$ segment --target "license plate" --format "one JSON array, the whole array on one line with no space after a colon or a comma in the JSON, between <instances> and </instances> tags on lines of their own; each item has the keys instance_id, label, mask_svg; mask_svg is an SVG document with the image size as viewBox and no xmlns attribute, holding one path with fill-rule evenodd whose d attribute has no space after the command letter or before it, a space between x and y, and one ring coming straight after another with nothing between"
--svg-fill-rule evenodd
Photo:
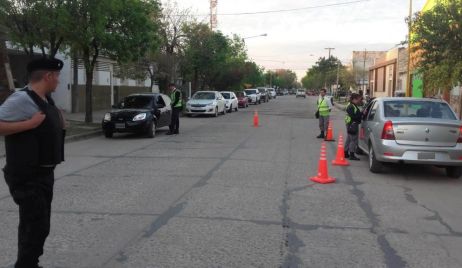
<instances>
[{"instance_id":1,"label":"license plate","mask_svg":"<svg viewBox=\"0 0 462 268\"><path fill-rule=\"evenodd\" d=\"M418 159L420 160L424 160L435 159L435 153L427 152L423 153L418 153Z\"/></svg>"},{"instance_id":2,"label":"license plate","mask_svg":"<svg viewBox=\"0 0 462 268\"><path fill-rule=\"evenodd\" d=\"M116 123L115 126L116 129L124 129L125 127L125 123Z\"/></svg>"}]
</instances>

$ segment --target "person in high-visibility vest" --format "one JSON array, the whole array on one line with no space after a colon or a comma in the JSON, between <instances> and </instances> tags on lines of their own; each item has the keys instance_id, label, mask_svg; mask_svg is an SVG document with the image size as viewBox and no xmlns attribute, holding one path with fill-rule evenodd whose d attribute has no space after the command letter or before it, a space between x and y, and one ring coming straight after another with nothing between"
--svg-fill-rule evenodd
<instances>
[{"instance_id":1,"label":"person in high-visibility vest","mask_svg":"<svg viewBox=\"0 0 462 268\"><path fill-rule=\"evenodd\" d=\"M356 151L358 146L359 136L359 126L362 120L362 114L358 106L361 103L362 99L361 95L357 94L358 93L353 93L350 98L350 102L346 109L347 114L345 118L345 122L347 130L348 136L344 145L345 156L352 160L356 161L361 160L354 155Z\"/></svg>"},{"instance_id":2,"label":"person in high-visibility vest","mask_svg":"<svg viewBox=\"0 0 462 268\"><path fill-rule=\"evenodd\" d=\"M330 116L330 113L332 109L332 103L330 98L326 97L326 89L321 89L319 98L317 102L317 112L319 120L320 135L316 138L324 139L327 132L328 125Z\"/></svg>"},{"instance_id":3,"label":"person in high-visibility vest","mask_svg":"<svg viewBox=\"0 0 462 268\"><path fill-rule=\"evenodd\" d=\"M169 125L170 131L166 134L169 135L179 134L179 117L181 110L182 112L183 104L182 95L181 91L176 88L175 84L171 83L170 85L169 83L169 89L171 93L170 97L172 102L171 101L172 114L170 127Z\"/></svg>"}]
</instances>

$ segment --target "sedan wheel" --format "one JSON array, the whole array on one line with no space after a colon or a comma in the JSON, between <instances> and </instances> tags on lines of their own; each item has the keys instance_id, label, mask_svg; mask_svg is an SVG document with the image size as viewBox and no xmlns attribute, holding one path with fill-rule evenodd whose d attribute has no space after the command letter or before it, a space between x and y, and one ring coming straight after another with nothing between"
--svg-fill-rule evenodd
<instances>
[{"instance_id":1,"label":"sedan wheel","mask_svg":"<svg viewBox=\"0 0 462 268\"><path fill-rule=\"evenodd\" d=\"M154 138L156 133L156 128L157 128L155 120L154 122L153 120L148 128L147 133L147 137L150 138Z\"/></svg>"},{"instance_id":2,"label":"sedan wheel","mask_svg":"<svg viewBox=\"0 0 462 268\"><path fill-rule=\"evenodd\" d=\"M113 136L113 132L111 131L104 131L104 134L106 138L112 138Z\"/></svg>"},{"instance_id":3,"label":"sedan wheel","mask_svg":"<svg viewBox=\"0 0 462 268\"><path fill-rule=\"evenodd\" d=\"M370 145L369 154L369 167L371 172L374 173L381 173L383 168L383 164L380 162L376 160L375 152L374 151L372 145Z\"/></svg>"},{"instance_id":4,"label":"sedan wheel","mask_svg":"<svg viewBox=\"0 0 462 268\"><path fill-rule=\"evenodd\" d=\"M455 178L457 179L461 177L462 175L462 167L452 166L448 167L446 167L446 172L447 176L451 178Z\"/></svg>"}]
</instances>

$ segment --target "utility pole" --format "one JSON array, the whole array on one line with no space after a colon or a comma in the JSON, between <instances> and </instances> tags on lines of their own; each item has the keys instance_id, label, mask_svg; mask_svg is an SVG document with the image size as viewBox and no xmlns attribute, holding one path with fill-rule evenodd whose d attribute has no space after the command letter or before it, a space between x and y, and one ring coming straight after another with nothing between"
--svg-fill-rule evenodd
<instances>
[{"instance_id":1,"label":"utility pole","mask_svg":"<svg viewBox=\"0 0 462 268\"><path fill-rule=\"evenodd\" d=\"M339 80L340 70L340 66L341 62L339 60L337 63L337 71L336 86L336 94L338 94L339 88Z\"/></svg>"},{"instance_id":2,"label":"utility pole","mask_svg":"<svg viewBox=\"0 0 462 268\"><path fill-rule=\"evenodd\" d=\"M411 73L411 43L412 23L412 15L413 5L412 0L409 0L409 10L408 29L408 59L406 88L406 94L407 98L412 96L412 91L411 86L412 88Z\"/></svg>"},{"instance_id":3,"label":"utility pole","mask_svg":"<svg viewBox=\"0 0 462 268\"><path fill-rule=\"evenodd\" d=\"M216 30L218 22L217 15L217 10L218 0L210 0L210 26L212 31Z\"/></svg>"},{"instance_id":4,"label":"utility pole","mask_svg":"<svg viewBox=\"0 0 462 268\"><path fill-rule=\"evenodd\" d=\"M366 71L366 65L367 53L367 49L364 50L364 54L363 71L364 71L363 76L363 92L366 92L367 87L365 83L366 82L366 78L368 73L368 71Z\"/></svg>"},{"instance_id":5,"label":"utility pole","mask_svg":"<svg viewBox=\"0 0 462 268\"><path fill-rule=\"evenodd\" d=\"M328 56L329 60L331 56L331 51L336 49L334 48L333 48L327 47L329 48L324 48L330 52L328 52L329 58Z\"/></svg>"},{"instance_id":6,"label":"utility pole","mask_svg":"<svg viewBox=\"0 0 462 268\"><path fill-rule=\"evenodd\" d=\"M324 49L329 51L328 53L329 57L328 55L328 61L331 57L331 51L334 50L335 50L335 48L329 47ZM327 76L326 78L327 74L325 72L324 76L325 76L324 82L324 86L325 90L327 86L327 80L326 82ZM332 93L331 90L332 90L331 88L327 91L330 93Z\"/></svg>"}]
</instances>

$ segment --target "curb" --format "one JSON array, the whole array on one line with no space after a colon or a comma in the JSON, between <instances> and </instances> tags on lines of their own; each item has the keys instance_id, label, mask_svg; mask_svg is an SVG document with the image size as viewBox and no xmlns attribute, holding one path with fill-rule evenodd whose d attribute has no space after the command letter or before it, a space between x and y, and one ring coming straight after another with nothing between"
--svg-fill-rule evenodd
<instances>
[{"instance_id":1,"label":"curb","mask_svg":"<svg viewBox=\"0 0 462 268\"><path fill-rule=\"evenodd\" d=\"M85 133L76 135L69 136L65 138L65 143L69 143L74 142L91 138L96 137L102 135L102 131L100 130L96 130L94 131Z\"/></svg>"}]
</instances>

